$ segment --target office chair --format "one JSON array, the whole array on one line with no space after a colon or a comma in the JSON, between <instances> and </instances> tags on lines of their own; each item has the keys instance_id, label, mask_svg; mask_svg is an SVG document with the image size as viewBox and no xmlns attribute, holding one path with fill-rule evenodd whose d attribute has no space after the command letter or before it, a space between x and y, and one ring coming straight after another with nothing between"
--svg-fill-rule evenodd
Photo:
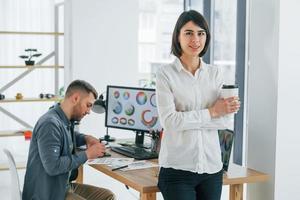
<instances>
[{"instance_id":1,"label":"office chair","mask_svg":"<svg viewBox=\"0 0 300 200\"><path fill-rule=\"evenodd\" d=\"M233 144L234 140L234 131L227 129L225 130L218 130L220 144L222 159L223 165L223 169L226 173L228 170L230 162L230 158Z\"/></svg>"},{"instance_id":2,"label":"office chair","mask_svg":"<svg viewBox=\"0 0 300 200\"><path fill-rule=\"evenodd\" d=\"M19 179L16 166L15 161L10 151L6 149L3 149L3 150L6 155L8 159L9 168L11 176L11 199L14 200L22 200L22 193L20 189L20 186Z\"/></svg>"}]
</instances>

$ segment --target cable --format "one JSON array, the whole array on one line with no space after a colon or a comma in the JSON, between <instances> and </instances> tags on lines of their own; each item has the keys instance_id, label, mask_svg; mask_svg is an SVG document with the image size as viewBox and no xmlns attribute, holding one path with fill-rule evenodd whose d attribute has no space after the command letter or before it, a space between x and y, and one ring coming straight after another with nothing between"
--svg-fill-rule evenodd
<instances>
[{"instance_id":1,"label":"cable","mask_svg":"<svg viewBox=\"0 0 300 200\"><path fill-rule=\"evenodd\" d=\"M140 199L139 196L135 195L130 189L128 185L125 185L125 186L128 191L135 199L139 200Z\"/></svg>"}]
</instances>

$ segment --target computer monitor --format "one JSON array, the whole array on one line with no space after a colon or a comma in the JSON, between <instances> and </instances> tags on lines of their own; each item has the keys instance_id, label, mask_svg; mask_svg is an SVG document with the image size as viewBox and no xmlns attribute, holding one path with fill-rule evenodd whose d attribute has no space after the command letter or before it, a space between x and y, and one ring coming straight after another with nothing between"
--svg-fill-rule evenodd
<instances>
[{"instance_id":1,"label":"computer monitor","mask_svg":"<svg viewBox=\"0 0 300 200\"><path fill-rule=\"evenodd\" d=\"M106 92L106 106L105 127L131 130L136 132L136 138L135 142L137 146L143 146L144 134L152 130L162 130L161 126L159 122L156 102L155 93L155 89L145 88L129 87L108 85Z\"/></svg>"}]
</instances>

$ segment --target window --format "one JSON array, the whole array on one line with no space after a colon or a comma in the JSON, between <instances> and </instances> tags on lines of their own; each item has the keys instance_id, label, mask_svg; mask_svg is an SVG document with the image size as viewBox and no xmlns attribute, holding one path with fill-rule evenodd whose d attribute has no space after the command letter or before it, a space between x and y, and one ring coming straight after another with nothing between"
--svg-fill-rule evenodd
<instances>
[{"instance_id":1,"label":"window","mask_svg":"<svg viewBox=\"0 0 300 200\"><path fill-rule=\"evenodd\" d=\"M229 0L225 1L221 0L215 0L214 8L213 33L213 63L214 65L219 66L223 69L225 81L226 84L235 84L235 71L236 49L236 10L237 0Z\"/></svg>"},{"instance_id":2,"label":"window","mask_svg":"<svg viewBox=\"0 0 300 200\"><path fill-rule=\"evenodd\" d=\"M246 0L228 0L226 1L220 0L140 0L139 39L139 58L140 86L155 86L155 76L154 78L155 69L165 63L171 62L173 58L170 54L171 40L173 29L179 15L184 9L188 10L192 9L196 10L204 15L208 22L212 33L212 38L209 50L204 57L204 61L220 67L223 72L226 85L237 83L239 86L239 94L241 102L243 103L244 92L245 52L245 46ZM236 163L242 164L244 107L242 104L241 109L235 117L235 120L232 126L236 133L234 152L233 158Z\"/></svg>"},{"instance_id":3,"label":"window","mask_svg":"<svg viewBox=\"0 0 300 200\"><path fill-rule=\"evenodd\" d=\"M235 83L235 64L236 56L235 58L236 50L236 10L237 0L230 0L226 1L218 0L193 0L187 2L187 9L192 9L196 10L205 16L206 20L208 21L211 32L212 37L210 46L209 50L205 56L204 55L204 60L208 63L221 67L224 73L224 79L227 84L231 84Z\"/></svg>"},{"instance_id":4,"label":"window","mask_svg":"<svg viewBox=\"0 0 300 200\"><path fill-rule=\"evenodd\" d=\"M229 0L225 1L219 0L185 0L185 7L188 9L193 9L203 13L209 24L212 34L212 39L210 47L204 58L205 61L221 68L223 72L226 84L232 84L237 83L239 86L239 96L242 104L239 112L235 116L234 124L232 122L232 127L235 131L235 142L233 156L234 163L242 164L243 156L244 107L245 56L246 22L246 0Z\"/></svg>"},{"instance_id":5,"label":"window","mask_svg":"<svg viewBox=\"0 0 300 200\"><path fill-rule=\"evenodd\" d=\"M163 64L171 62L173 60L173 56L170 54L171 48L171 42L173 30L176 22L179 15L183 10L183 0L140 0L139 3L139 51L139 71L141 79L139 84L142 86L148 85L149 81L153 80L155 72L157 67Z\"/></svg>"}]
</instances>

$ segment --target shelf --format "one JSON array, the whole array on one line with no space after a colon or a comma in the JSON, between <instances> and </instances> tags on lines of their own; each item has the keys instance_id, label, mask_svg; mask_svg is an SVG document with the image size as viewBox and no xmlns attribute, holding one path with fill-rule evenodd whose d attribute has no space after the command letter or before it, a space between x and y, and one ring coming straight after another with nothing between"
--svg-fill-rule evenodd
<instances>
[{"instance_id":1,"label":"shelf","mask_svg":"<svg viewBox=\"0 0 300 200\"><path fill-rule=\"evenodd\" d=\"M24 31L26 32L20 31L0 31L0 34L5 34L12 35L10 34L21 35L51 35L58 36L62 36L65 34L62 32L28 32Z\"/></svg>"},{"instance_id":2,"label":"shelf","mask_svg":"<svg viewBox=\"0 0 300 200\"><path fill-rule=\"evenodd\" d=\"M21 68L26 69L35 67L33 68L64 68L64 66L60 65L35 65L31 66L21 65L5 65L7 66L3 65L5 66L0 66L0 69L12 69Z\"/></svg>"},{"instance_id":3,"label":"shelf","mask_svg":"<svg viewBox=\"0 0 300 200\"><path fill-rule=\"evenodd\" d=\"M0 100L0 103L6 103L21 102L46 102L59 101L62 99L60 98L52 98L48 99L32 98L24 98L20 100L16 100L15 98L7 98L3 100Z\"/></svg>"},{"instance_id":4,"label":"shelf","mask_svg":"<svg viewBox=\"0 0 300 200\"><path fill-rule=\"evenodd\" d=\"M0 131L0 137L4 137L17 136L23 136L24 135L24 131L18 130L20 131L13 131L9 130L11 131Z\"/></svg>"},{"instance_id":5,"label":"shelf","mask_svg":"<svg viewBox=\"0 0 300 200\"><path fill-rule=\"evenodd\" d=\"M6 94L7 98L0 100L0 114L3 114L7 116L24 127L27 128L34 128L30 124L23 120L23 112L19 113L19 118L16 113L14 115L15 110L11 111L11 112L4 107L10 107L10 103L29 103L25 105L34 105L34 103L39 103L48 102L48 104L53 104L62 100L62 98L58 95L60 91L60 75L64 70L64 64L59 63L59 53L62 46L60 44L64 39L64 30L60 30L59 27L61 9L57 9L64 3L59 3L54 5L54 24L53 28L47 30L39 29L22 29L17 28L13 29L0 29L0 37L4 39L8 39L13 41L16 38L28 40L41 39L48 41L49 40L53 42L52 52L49 52L36 62L36 65L28 66L23 62L19 61L16 63L6 63L0 64L0 73L5 73L9 71L16 72L13 74L14 78L4 85L0 87L0 93L2 94L11 87L16 85L16 83L25 77L28 77L29 74L37 70L44 69L49 69L43 73L46 74L49 72L53 73L54 77L53 83L54 85L54 91L51 92L56 96L53 98L38 98L41 96L38 94L25 94L23 98L19 100L15 98L14 94ZM14 131L4 133L0 131L0 137L11 136L16 136L19 134L12 132ZM9 51L12 43L7 43ZM41 87L37 83L35 87ZM46 93L48 92L43 92L41 89L41 93ZM50 59L54 59L52 63ZM4 103L8 103L5 106Z\"/></svg>"},{"instance_id":6,"label":"shelf","mask_svg":"<svg viewBox=\"0 0 300 200\"><path fill-rule=\"evenodd\" d=\"M16 168L19 169L26 169L26 161L22 161L24 162L16 162ZM9 167L7 163L0 163L0 171L10 170L9 169Z\"/></svg>"}]
</instances>

